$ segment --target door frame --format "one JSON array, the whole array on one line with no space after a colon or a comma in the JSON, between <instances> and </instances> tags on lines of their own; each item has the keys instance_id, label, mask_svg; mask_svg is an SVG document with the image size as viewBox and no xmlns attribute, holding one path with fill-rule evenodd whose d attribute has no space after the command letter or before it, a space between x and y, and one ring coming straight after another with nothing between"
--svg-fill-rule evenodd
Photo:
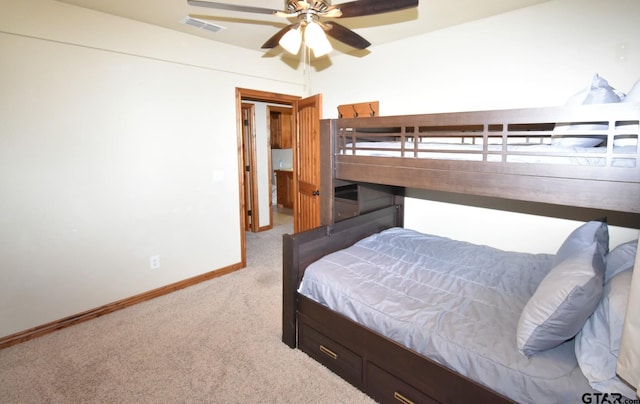
<instances>
[{"instance_id":1,"label":"door frame","mask_svg":"<svg viewBox=\"0 0 640 404\"><path fill-rule=\"evenodd\" d=\"M259 209L252 209L258 206L258 193L255 168L256 164L257 154L255 140L256 136L255 127L255 104L251 103L241 102L242 114L242 134L243 138L242 155L244 171L244 190L245 208L243 212L245 223L244 227L245 231L257 232L259 225Z\"/></svg>"},{"instance_id":2,"label":"door frame","mask_svg":"<svg viewBox=\"0 0 640 404\"><path fill-rule=\"evenodd\" d=\"M246 209L245 190L245 179L244 148L246 147L243 134L243 115L242 106L243 102L249 102L254 101L285 105L289 105L293 110L294 127L297 127L296 121L297 109L297 102L301 97L297 96L256 90L236 87L236 117L238 153L238 171L240 211L241 255L241 261L242 267L246 267L246 253L245 234L246 222L245 213ZM252 222L256 221L254 216Z\"/></svg>"}]
</instances>

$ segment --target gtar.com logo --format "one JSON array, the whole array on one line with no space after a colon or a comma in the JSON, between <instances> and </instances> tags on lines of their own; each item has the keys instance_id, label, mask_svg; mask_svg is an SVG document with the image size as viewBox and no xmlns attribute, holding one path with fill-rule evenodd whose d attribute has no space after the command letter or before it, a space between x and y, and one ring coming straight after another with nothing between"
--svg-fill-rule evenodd
<instances>
[{"instance_id":1,"label":"gtar.com logo","mask_svg":"<svg viewBox=\"0 0 640 404\"><path fill-rule=\"evenodd\" d=\"M623 396L618 393L586 393L582 395L582 402L586 404L623 404L622 400Z\"/></svg>"}]
</instances>

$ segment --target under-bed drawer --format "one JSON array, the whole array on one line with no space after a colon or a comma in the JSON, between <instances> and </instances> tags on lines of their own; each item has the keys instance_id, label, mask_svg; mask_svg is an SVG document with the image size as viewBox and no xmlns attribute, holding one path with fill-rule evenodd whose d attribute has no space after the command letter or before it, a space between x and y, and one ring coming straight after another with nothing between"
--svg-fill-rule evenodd
<instances>
[{"instance_id":1,"label":"under-bed drawer","mask_svg":"<svg viewBox=\"0 0 640 404\"><path fill-rule=\"evenodd\" d=\"M439 403L416 389L400 380L384 370L376 366L368 361L366 368L366 376L367 390L369 395L380 403L402 403L406 404L431 403Z\"/></svg>"},{"instance_id":2,"label":"under-bed drawer","mask_svg":"<svg viewBox=\"0 0 640 404\"><path fill-rule=\"evenodd\" d=\"M356 386L360 386L362 379L362 360L360 356L325 336L306 324L303 324L300 330L299 341L299 345L300 349L348 381Z\"/></svg>"}]
</instances>

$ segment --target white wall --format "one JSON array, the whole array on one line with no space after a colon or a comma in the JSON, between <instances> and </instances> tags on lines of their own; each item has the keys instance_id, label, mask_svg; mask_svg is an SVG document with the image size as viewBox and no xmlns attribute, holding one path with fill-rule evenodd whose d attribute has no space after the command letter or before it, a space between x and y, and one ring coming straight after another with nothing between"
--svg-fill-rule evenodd
<instances>
[{"instance_id":1,"label":"white wall","mask_svg":"<svg viewBox=\"0 0 640 404\"><path fill-rule=\"evenodd\" d=\"M587 87L596 72L608 79L613 86L627 92L640 77L640 0L553 0L546 3L397 42L372 47L369 55L360 59L347 55L333 57L330 69L314 73L314 84L323 94L325 118L336 118L338 105L379 99L381 115L512 108L561 105L573 94ZM483 209L469 208L417 198L407 198L405 226L458 238L482 242L502 247L538 252L555 252L561 241L575 226L574 222ZM612 245L638 236L635 230L618 233L614 230ZM518 238L512 235L519 229L528 229L527 236ZM620 44L626 45L625 59L621 61Z\"/></svg>"},{"instance_id":2,"label":"white wall","mask_svg":"<svg viewBox=\"0 0 640 404\"><path fill-rule=\"evenodd\" d=\"M240 258L240 222L235 112L235 86L302 96L308 93L301 76L278 59L262 58L262 54L48 0L0 0L0 337L239 262ZM313 92L323 92L325 117L337 117L337 104L380 99L383 115L562 104L569 95L583 88L596 70L622 91L629 88L639 76L640 3L635 0L554 0L543 5L378 47L361 60L348 55L333 57L332 67L313 76ZM427 229L443 229L471 238L481 234L482 223L474 225L470 216L490 220L499 244L526 220L519 215L474 210L459 221L460 207L410 197L407 203L407 225ZM629 45L626 62L618 61L616 51L620 42ZM153 271L149 269L149 256L160 255L161 267Z\"/></svg>"},{"instance_id":3,"label":"white wall","mask_svg":"<svg viewBox=\"0 0 640 404\"><path fill-rule=\"evenodd\" d=\"M292 148L287 149L272 149L272 166L273 170L280 169L278 168L291 169L293 166L293 159ZM282 162L282 167L280 167L280 162Z\"/></svg>"},{"instance_id":4,"label":"white wall","mask_svg":"<svg viewBox=\"0 0 640 404\"><path fill-rule=\"evenodd\" d=\"M134 295L241 262L235 87L302 95L303 78L280 61L262 58L260 53L226 46L201 38L111 16L49 0L0 0L0 198L0 337L50 322ZM160 269L151 270L149 258L160 255Z\"/></svg>"}]
</instances>

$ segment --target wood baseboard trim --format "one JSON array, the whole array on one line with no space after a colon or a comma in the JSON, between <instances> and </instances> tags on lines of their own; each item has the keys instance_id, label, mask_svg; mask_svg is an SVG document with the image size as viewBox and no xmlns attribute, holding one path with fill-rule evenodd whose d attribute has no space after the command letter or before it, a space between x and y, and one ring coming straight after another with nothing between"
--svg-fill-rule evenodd
<instances>
[{"instance_id":1,"label":"wood baseboard trim","mask_svg":"<svg viewBox=\"0 0 640 404\"><path fill-rule=\"evenodd\" d=\"M55 321L7 336L0 339L0 350L47 334L73 325L105 315L166 294L218 277L225 275L243 268L242 262L216 270L146 292L127 298L93 309Z\"/></svg>"}]
</instances>

